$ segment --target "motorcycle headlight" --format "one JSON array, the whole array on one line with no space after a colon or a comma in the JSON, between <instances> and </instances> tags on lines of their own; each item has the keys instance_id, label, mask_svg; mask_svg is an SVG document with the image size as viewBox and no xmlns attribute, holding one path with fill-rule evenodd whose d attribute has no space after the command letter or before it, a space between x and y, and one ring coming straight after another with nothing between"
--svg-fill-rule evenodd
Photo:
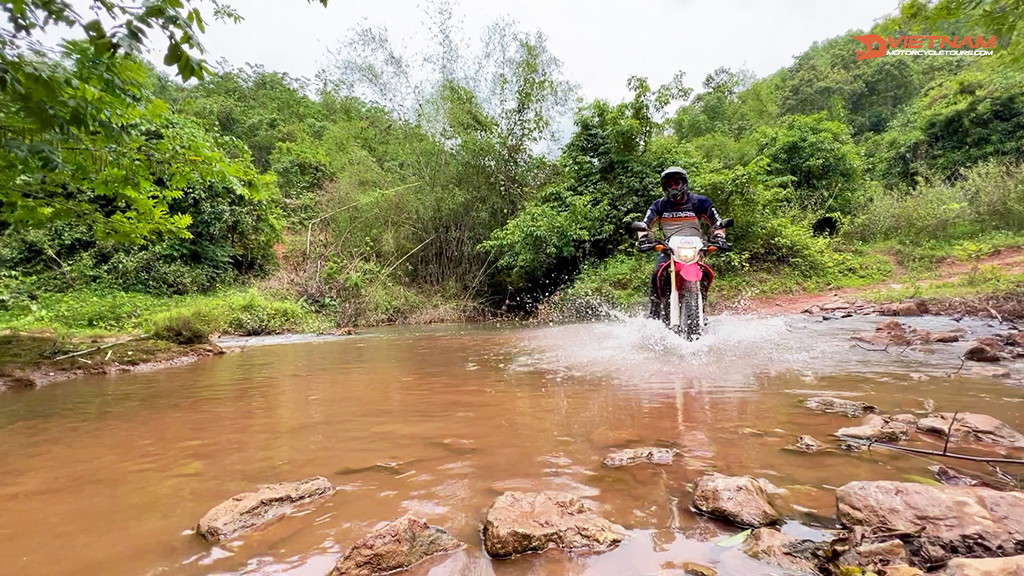
<instances>
[{"instance_id":1,"label":"motorcycle headlight","mask_svg":"<svg viewBox=\"0 0 1024 576\"><path fill-rule=\"evenodd\" d=\"M675 254L677 259L684 263L690 263L694 262L698 259L699 249L694 247L676 247Z\"/></svg>"}]
</instances>

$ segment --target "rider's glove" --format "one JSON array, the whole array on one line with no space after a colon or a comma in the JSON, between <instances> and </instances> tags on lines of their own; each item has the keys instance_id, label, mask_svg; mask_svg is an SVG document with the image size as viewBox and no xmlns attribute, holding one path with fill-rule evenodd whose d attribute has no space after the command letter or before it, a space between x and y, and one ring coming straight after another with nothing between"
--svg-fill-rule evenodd
<instances>
[{"instance_id":1,"label":"rider's glove","mask_svg":"<svg viewBox=\"0 0 1024 576\"><path fill-rule=\"evenodd\" d=\"M709 244L716 247L719 251L727 252L732 249L731 245L726 241L724 232L717 230L712 232Z\"/></svg>"},{"instance_id":2,"label":"rider's glove","mask_svg":"<svg viewBox=\"0 0 1024 576\"><path fill-rule=\"evenodd\" d=\"M636 244L638 251L642 252L646 252L654 250L655 244L654 242L649 236L645 235L640 237Z\"/></svg>"}]
</instances>

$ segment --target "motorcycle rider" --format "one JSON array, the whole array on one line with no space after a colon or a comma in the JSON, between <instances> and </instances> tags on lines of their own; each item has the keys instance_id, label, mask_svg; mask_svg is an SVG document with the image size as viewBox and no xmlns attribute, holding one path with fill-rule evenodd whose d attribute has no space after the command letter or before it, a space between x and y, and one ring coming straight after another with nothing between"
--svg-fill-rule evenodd
<instances>
[{"instance_id":1,"label":"motorcycle rider","mask_svg":"<svg viewBox=\"0 0 1024 576\"><path fill-rule=\"evenodd\" d=\"M639 251L646 252L654 249L655 244L650 235L650 231L655 223L660 224L664 239L676 235L704 237L701 222L705 223L711 228L710 244L728 249L729 245L725 240L725 229L721 226L722 220L710 199L706 197L689 191L687 172L682 167L672 166L661 172L661 185L664 195L651 205L643 219L649 231L640 232L636 246ZM655 269L651 276L649 291L650 310L649 317L656 319L661 319L661 299L658 294L658 273L670 257L667 251L658 252ZM705 275L701 283L704 301L706 301L710 277Z\"/></svg>"}]
</instances>

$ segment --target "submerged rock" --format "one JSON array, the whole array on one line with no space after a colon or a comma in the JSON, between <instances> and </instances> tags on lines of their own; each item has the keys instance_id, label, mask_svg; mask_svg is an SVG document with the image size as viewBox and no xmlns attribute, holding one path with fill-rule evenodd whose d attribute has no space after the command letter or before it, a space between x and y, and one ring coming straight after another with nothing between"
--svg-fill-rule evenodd
<instances>
[{"instance_id":1,"label":"submerged rock","mask_svg":"<svg viewBox=\"0 0 1024 576\"><path fill-rule=\"evenodd\" d=\"M360 540L345 552L336 564L329 576L375 576L408 568L434 555L456 551L466 546L441 528L428 525L426 521L407 514L399 519L381 526Z\"/></svg>"},{"instance_id":2,"label":"submerged rock","mask_svg":"<svg viewBox=\"0 0 1024 576\"><path fill-rule=\"evenodd\" d=\"M802 435L797 438L797 441L793 448L807 452L815 452L824 448L826 446L811 436L807 435Z\"/></svg>"},{"instance_id":3,"label":"submerged rock","mask_svg":"<svg viewBox=\"0 0 1024 576\"><path fill-rule=\"evenodd\" d=\"M854 548L873 543L873 534L887 534L886 541L897 534L911 557L910 564L920 567L937 565L957 556L991 556L1024 553L1024 492L1003 492L981 487L951 487L887 481L872 482L852 482L836 490L839 521L854 532Z\"/></svg>"},{"instance_id":4,"label":"submerged rock","mask_svg":"<svg viewBox=\"0 0 1024 576\"><path fill-rule=\"evenodd\" d=\"M508 557L529 552L542 551L552 547L568 550L584 550L597 551L609 549L621 542L626 533L624 529L599 516L576 497L566 492L507 492L499 496L488 511L483 529L484 547L489 556L499 558Z\"/></svg>"},{"instance_id":5,"label":"submerged rock","mask_svg":"<svg viewBox=\"0 0 1024 576\"><path fill-rule=\"evenodd\" d=\"M941 465L929 467L933 472L936 479L941 483L948 486L977 486L982 485L981 481L967 476Z\"/></svg>"},{"instance_id":6,"label":"submerged rock","mask_svg":"<svg viewBox=\"0 0 1024 576\"><path fill-rule=\"evenodd\" d=\"M833 434L837 436L879 442L897 442L908 439L914 427L902 421L874 415L869 415L861 426L841 428Z\"/></svg>"},{"instance_id":7,"label":"submerged rock","mask_svg":"<svg viewBox=\"0 0 1024 576\"><path fill-rule=\"evenodd\" d=\"M922 308L917 302L902 302L897 304L896 305L896 314L899 316L919 316L927 312L927 307Z\"/></svg>"},{"instance_id":8,"label":"submerged rock","mask_svg":"<svg viewBox=\"0 0 1024 576\"><path fill-rule=\"evenodd\" d=\"M912 429L916 428L919 418L911 414L896 414L885 418L889 421L893 421L898 422L904 424L908 426Z\"/></svg>"},{"instance_id":9,"label":"submerged rock","mask_svg":"<svg viewBox=\"0 0 1024 576\"><path fill-rule=\"evenodd\" d=\"M286 514L297 506L331 495L334 490L332 484L324 477L315 477L298 482L282 483L265 486L257 491L239 494L213 508L204 515L195 528L195 532L204 539L214 542L225 540L241 532L251 529L272 519Z\"/></svg>"},{"instance_id":10,"label":"submerged rock","mask_svg":"<svg viewBox=\"0 0 1024 576\"><path fill-rule=\"evenodd\" d=\"M1024 447L1024 435L1015 430L1005 423L990 416L965 412L956 414L956 421L952 428L952 439L959 442L969 442L1008 447ZM949 431L953 413L938 413L922 419L918 423L918 431L936 434L944 438Z\"/></svg>"},{"instance_id":11,"label":"submerged rock","mask_svg":"<svg viewBox=\"0 0 1024 576\"><path fill-rule=\"evenodd\" d=\"M840 566L854 566L873 571L877 571L884 566L899 565L906 565L909 561L909 556L902 542L896 538L879 542L869 542L861 544L845 552L836 563Z\"/></svg>"},{"instance_id":12,"label":"submerged rock","mask_svg":"<svg viewBox=\"0 0 1024 576\"><path fill-rule=\"evenodd\" d=\"M808 558L817 545L809 540L800 540L769 528L758 528L752 532L743 545L742 551L756 560L787 569L812 574L818 574L815 562Z\"/></svg>"},{"instance_id":13,"label":"submerged rock","mask_svg":"<svg viewBox=\"0 0 1024 576\"><path fill-rule=\"evenodd\" d=\"M603 464L609 467L618 467L636 464L642 462L648 462L658 464L670 464L676 454L676 450L665 448L648 447L646 448L640 448L619 450L610 454L603 460Z\"/></svg>"},{"instance_id":14,"label":"submerged rock","mask_svg":"<svg viewBox=\"0 0 1024 576\"><path fill-rule=\"evenodd\" d=\"M977 366L972 368L971 373L974 374L996 378L1007 378L1011 377L1011 373L1009 369L1001 366Z\"/></svg>"},{"instance_id":15,"label":"submerged rock","mask_svg":"<svg viewBox=\"0 0 1024 576\"><path fill-rule=\"evenodd\" d=\"M755 478L749 476L737 477L726 476L716 473L709 473L696 480L692 504L695 509L709 516L727 520L739 526L752 527L759 527L780 522L782 518L769 502L766 490Z\"/></svg>"},{"instance_id":16,"label":"submerged rock","mask_svg":"<svg viewBox=\"0 0 1024 576\"><path fill-rule=\"evenodd\" d=\"M849 417L858 417L866 413L878 412L878 407L864 402L854 401L830 397L813 397L808 399L804 402L804 406L813 410L826 412L843 414Z\"/></svg>"},{"instance_id":17,"label":"submerged rock","mask_svg":"<svg viewBox=\"0 0 1024 576\"><path fill-rule=\"evenodd\" d=\"M997 352L990 347L984 344L975 344L967 349L962 356L967 360L981 362L998 362L1002 359Z\"/></svg>"},{"instance_id":18,"label":"submerged rock","mask_svg":"<svg viewBox=\"0 0 1024 576\"><path fill-rule=\"evenodd\" d=\"M960 558L950 561L946 568L936 574L936 576L1024 576L1024 555L1004 558L995 558L973 559Z\"/></svg>"}]
</instances>

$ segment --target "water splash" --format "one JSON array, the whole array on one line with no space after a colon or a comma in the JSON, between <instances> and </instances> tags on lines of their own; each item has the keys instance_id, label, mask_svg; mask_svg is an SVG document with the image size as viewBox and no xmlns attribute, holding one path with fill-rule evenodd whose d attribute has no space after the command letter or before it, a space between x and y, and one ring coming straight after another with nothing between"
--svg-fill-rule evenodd
<instances>
[{"instance_id":1,"label":"water splash","mask_svg":"<svg viewBox=\"0 0 1024 576\"><path fill-rule=\"evenodd\" d=\"M874 317L855 317L828 322L802 315L775 316L723 315L711 317L705 333L699 340L689 341L672 333L659 321L606 308L603 313L608 320L577 324L556 325L525 331L520 342L523 354L518 357L513 369L547 371L557 378L586 377L613 380L638 386L657 387L664 385L729 389L755 387L758 374L788 372L808 378L830 374L869 374L919 371L956 370L960 349L923 346L909 350L879 351L859 347L850 337L858 332L872 331L881 319ZM947 317L901 319L907 324L936 331L958 326ZM971 330L970 339L993 331L980 323L963 326Z\"/></svg>"}]
</instances>

